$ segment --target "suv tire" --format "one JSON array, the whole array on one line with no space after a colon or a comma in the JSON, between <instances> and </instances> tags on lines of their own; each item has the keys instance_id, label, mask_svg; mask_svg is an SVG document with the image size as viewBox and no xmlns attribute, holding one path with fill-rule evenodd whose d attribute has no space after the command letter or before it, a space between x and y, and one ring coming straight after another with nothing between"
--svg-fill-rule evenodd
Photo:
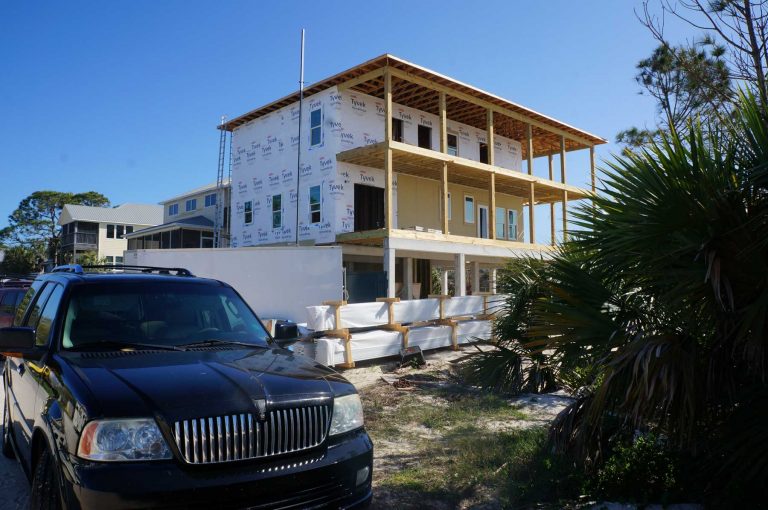
<instances>
[{"instance_id":1,"label":"suv tire","mask_svg":"<svg viewBox=\"0 0 768 510\"><path fill-rule=\"evenodd\" d=\"M6 458L13 459L15 458L15 454L11 443L9 425L10 420L9 415L8 401L6 396L4 400L3 411L3 415L2 446L2 453Z\"/></svg>"},{"instance_id":2,"label":"suv tire","mask_svg":"<svg viewBox=\"0 0 768 510\"><path fill-rule=\"evenodd\" d=\"M32 510L57 510L61 509L61 504L58 478L55 471L55 466L49 450L45 447L36 465L31 487L31 493L29 501L29 508Z\"/></svg>"}]
</instances>

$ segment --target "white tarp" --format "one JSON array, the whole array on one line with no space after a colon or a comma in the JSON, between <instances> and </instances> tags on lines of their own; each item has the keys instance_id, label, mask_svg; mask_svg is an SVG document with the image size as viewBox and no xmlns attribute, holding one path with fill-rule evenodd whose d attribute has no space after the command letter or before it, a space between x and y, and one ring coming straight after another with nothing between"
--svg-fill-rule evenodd
<instances>
[{"instance_id":1,"label":"white tarp","mask_svg":"<svg viewBox=\"0 0 768 510\"><path fill-rule=\"evenodd\" d=\"M335 329L359 328L380 326L388 323L388 303L365 303L349 304L341 307L341 325L337 327L334 317L334 307L324 305L307 307L307 328L317 331L326 331ZM440 304L438 299L424 299L401 301L394 304L394 323L405 324L439 319L439 308ZM484 296L465 296L452 298L444 300L444 314L446 318L455 317L473 316L485 313ZM487 308L489 313L498 312L507 296L501 295L487 296L488 303Z\"/></svg>"}]
</instances>

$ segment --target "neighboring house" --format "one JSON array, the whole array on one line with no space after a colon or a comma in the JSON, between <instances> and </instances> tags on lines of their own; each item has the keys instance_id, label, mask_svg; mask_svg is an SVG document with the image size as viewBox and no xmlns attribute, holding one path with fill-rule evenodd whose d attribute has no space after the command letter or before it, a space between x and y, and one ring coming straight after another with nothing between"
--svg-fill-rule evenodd
<instances>
[{"instance_id":1,"label":"neighboring house","mask_svg":"<svg viewBox=\"0 0 768 510\"><path fill-rule=\"evenodd\" d=\"M566 152L588 150L594 184L594 148L606 140L514 103L390 55L384 55L305 88L302 116L299 115L298 91L227 122L223 127L232 133L232 176L231 247L294 243L341 244L350 300L357 301L383 296L426 297L431 288L431 268L441 268L443 289L448 288L448 271L453 272L457 296L468 291L493 290L493 274L511 258L527 255L547 256L553 246L535 243L535 215L550 222L553 239L556 228L555 207L563 208L561 229L565 230L567 201L589 197L589 191L566 183ZM466 281L467 262L470 266L471 284ZM540 160L534 174L534 159ZM299 117L303 119L299 137Z\"/></svg>"},{"instance_id":2,"label":"neighboring house","mask_svg":"<svg viewBox=\"0 0 768 510\"><path fill-rule=\"evenodd\" d=\"M129 250L144 249L198 248L214 248L214 231L218 197L223 195L222 220L222 247L228 247L229 208L230 192L229 181L225 180L221 192L217 191L216 183L197 188L161 202L163 210L163 220L161 224L134 232L126 236Z\"/></svg>"},{"instance_id":3,"label":"neighboring house","mask_svg":"<svg viewBox=\"0 0 768 510\"><path fill-rule=\"evenodd\" d=\"M61 252L72 254L72 260L76 263L78 254L86 252L95 252L99 258L105 258L108 263L123 263L123 255L128 243L124 236L138 230L161 223L163 216L162 207L158 205L144 204L124 204L114 207L97 207L67 204L63 208L59 220L61 228Z\"/></svg>"}]
</instances>

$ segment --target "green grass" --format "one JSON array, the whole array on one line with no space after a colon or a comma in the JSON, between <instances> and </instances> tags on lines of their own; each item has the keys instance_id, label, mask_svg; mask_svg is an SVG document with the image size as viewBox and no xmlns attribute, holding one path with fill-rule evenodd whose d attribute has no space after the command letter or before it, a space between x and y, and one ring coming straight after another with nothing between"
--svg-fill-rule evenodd
<instances>
[{"instance_id":1,"label":"green grass","mask_svg":"<svg viewBox=\"0 0 768 510\"><path fill-rule=\"evenodd\" d=\"M534 503L567 501L578 497L582 482L578 472L563 459L549 454L546 443L547 431L544 427L493 431L483 425L490 421L499 422L528 419L526 414L495 394L464 391L459 387L435 390L399 391L383 385L363 393L367 428L375 444L377 440L396 441L407 444L408 452L401 468L375 474L380 486L392 493L405 493L453 505L464 499L479 495L489 501L498 501L501 507L520 508ZM414 428L419 425L429 429L427 434Z\"/></svg>"}]
</instances>

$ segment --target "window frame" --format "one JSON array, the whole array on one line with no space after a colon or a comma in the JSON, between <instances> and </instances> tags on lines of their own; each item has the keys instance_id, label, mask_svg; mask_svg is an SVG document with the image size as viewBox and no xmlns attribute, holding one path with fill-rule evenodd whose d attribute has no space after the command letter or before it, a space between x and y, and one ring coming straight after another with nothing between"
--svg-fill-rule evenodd
<instances>
[{"instance_id":1,"label":"window frame","mask_svg":"<svg viewBox=\"0 0 768 510\"><path fill-rule=\"evenodd\" d=\"M197 210L197 198L193 198L191 199L187 199L185 202L185 212L191 212ZM189 208L191 203L193 207Z\"/></svg>"},{"instance_id":2,"label":"window frame","mask_svg":"<svg viewBox=\"0 0 768 510\"><path fill-rule=\"evenodd\" d=\"M175 216L179 214L179 203L173 203L175 204L170 204L168 207L168 216Z\"/></svg>"},{"instance_id":3,"label":"window frame","mask_svg":"<svg viewBox=\"0 0 768 510\"><path fill-rule=\"evenodd\" d=\"M507 239L507 210L503 207L496 207L495 216L495 231L496 239ZM501 223L499 222L499 218L501 218ZM501 229L499 229L500 223L501 225ZM501 214L498 213L501 212Z\"/></svg>"},{"instance_id":4,"label":"window frame","mask_svg":"<svg viewBox=\"0 0 768 510\"><path fill-rule=\"evenodd\" d=\"M54 330L57 313L63 301L65 288L61 285L56 283L52 283L45 287L53 289L48 295L45 302L42 307L36 325L34 326L35 332L35 347L45 347L49 345L53 330ZM46 335L45 342L40 342L39 336L40 332L40 324L46 316L51 320ZM47 310L50 314L49 306L53 306L53 313L49 318L46 314ZM56 301L52 302L53 297L56 296Z\"/></svg>"},{"instance_id":5,"label":"window frame","mask_svg":"<svg viewBox=\"0 0 768 510\"><path fill-rule=\"evenodd\" d=\"M106 238L111 239L115 239L116 229L116 225L114 224L106 224Z\"/></svg>"},{"instance_id":6,"label":"window frame","mask_svg":"<svg viewBox=\"0 0 768 510\"><path fill-rule=\"evenodd\" d=\"M210 193L205 195L204 200L204 207L206 208L215 206L217 201L217 194L215 193Z\"/></svg>"},{"instance_id":7,"label":"window frame","mask_svg":"<svg viewBox=\"0 0 768 510\"><path fill-rule=\"evenodd\" d=\"M271 195L271 202L272 224L272 229L277 229L282 228L283 224L283 208L282 193ZM276 203L275 199L279 197L279 209L275 209ZM277 224L275 220L278 214L279 221Z\"/></svg>"},{"instance_id":8,"label":"window frame","mask_svg":"<svg viewBox=\"0 0 768 510\"><path fill-rule=\"evenodd\" d=\"M399 142L404 142L404 124L403 120L398 118L392 117L392 140Z\"/></svg>"},{"instance_id":9,"label":"window frame","mask_svg":"<svg viewBox=\"0 0 768 510\"><path fill-rule=\"evenodd\" d=\"M446 153L455 156L459 156L459 150L458 135L454 133L447 133L446 140ZM452 146L450 142L452 136L456 143ZM453 152L450 150L453 149Z\"/></svg>"},{"instance_id":10,"label":"window frame","mask_svg":"<svg viewBox=\"0 0 768 510\"><path fill-rule=\"evenodd\" d=\"M476 220L476 213L475 208L476 206L474 196L468 194L464 194L464 199L463 206L464 204L463 213L464 224L475 224ZM471 212L471 217L468 221L467 212L468 214L467 205L470 201L472 205Z\"/></svg>"},{"instance_id":11,"label":"window frame","mask_svg":"<svg viewBox=\"0 0 768 510\"><path fill-rule=\"evenodd\" d=\"M322 104L316 108L311 110L309 116L310 126L309 133L309 137L310 147L318 147L323 145L323 132L322 128L323 122L323 111ZM313 115L315 112L319 112L318 122L317 126L312 123L314 122ZM319 132L316 143L313 139L316 131Z\"/></svg>"},{"instance_id":12,"label":"window frame","mask_svg":"<svg viewBox=\"0 0 768 510\"><path fill-rule=\"evenodd\" d=\"M514 241L518 241L518 211L515 209L507 209L507 236L508 240ZM512 229L514 226L514 236ZM511 220L514 219L514 221Z\"/></svg>"},{"instance_id":13,"label":"window frame","mask_svg":"<svg viewBox=\"0 0 768 510\"><path fill-rule=\"evenodd\" d=\"M250 200L244 202L244 225L251 225L253 222L253 202ZM247 219L250 214L250 221Z\"/></svg>"},{"instance_id":14,"label":"window frame","mask_svg":"<svg viewBox=\"0 0 768 510\"><path fill-rule=\"evenodd\" d=\"M432 128L428 126L422 124L418 124L417 131L417 146L421 148L432 150L433 146L432 139ZM427 145L421 145L421 141L422 135L421 137L422 130L427 134L426 139Z\"/></svg>"},{"instance_id":15,"label":"window frame","mask_svg":"<svg viewBox=\"0 0 768 510\"><path fill-rule=\"evenodd\" d=\"M317 224L322 223L322 187L319 185L309 186L308 202L309 210L309 224ZM318 200L314 205L312 199L313 190L317 189ZM314 222L313 216L316 212L318 220ZM312 207L316 205L316 210Z\"/></svg>"}]
</instances>

